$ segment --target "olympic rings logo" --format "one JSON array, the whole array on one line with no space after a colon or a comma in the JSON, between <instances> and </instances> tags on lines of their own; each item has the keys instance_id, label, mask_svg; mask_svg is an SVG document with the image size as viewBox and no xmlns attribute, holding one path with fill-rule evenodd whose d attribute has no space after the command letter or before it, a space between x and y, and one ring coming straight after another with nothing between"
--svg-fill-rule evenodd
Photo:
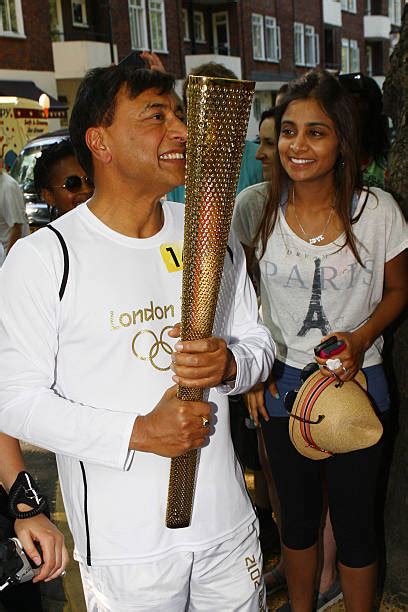
<instances>
[{"instance_id":1,"label":"olympic rings logo","mask_svg":"<svg viewBox=\"0 0 408 612\"><path fill-rule=\"evenodd\" d=\"M132 341L132 353L139 359L145 361L149 361L154 368L160 371L168 371L170 368L170 362L166 367L162 367L156 362L160 351L164 354L171 355L173 351L173 349L170 344L163 339L164 332L172 328L172 326L167 326L162 329L159 337L151 330L141 330L137 332ZM147 334L152 337L152 343L149 349L146 343L151 344L147 340L144 347L143 346L143 342L140 340L142 336ZM140 354L136 348L137 343L138 345L139 351L143 351L144 355ZM146 353L142 348L148 349Z\"/></svg>"}]
</instances>

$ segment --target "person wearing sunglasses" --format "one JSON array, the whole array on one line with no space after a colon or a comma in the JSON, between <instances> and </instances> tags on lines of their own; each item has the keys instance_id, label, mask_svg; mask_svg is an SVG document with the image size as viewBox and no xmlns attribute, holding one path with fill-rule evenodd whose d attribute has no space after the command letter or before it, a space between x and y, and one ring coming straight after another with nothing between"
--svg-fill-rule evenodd
<instances>
[{"instance_id":1,"label":"person wearing sunglasses","mask_svg":"<svg viewBox=\"0 0 408 612\"><path fill-rule=\"evenodd\" d=\"M34 167L34 183L37 192L51 208L51 220L68 212L91 197L94 187L92 181L86 174L78 161L69 138L62 141L54 144L43 150Z\"/></svg>"}]
</instances>

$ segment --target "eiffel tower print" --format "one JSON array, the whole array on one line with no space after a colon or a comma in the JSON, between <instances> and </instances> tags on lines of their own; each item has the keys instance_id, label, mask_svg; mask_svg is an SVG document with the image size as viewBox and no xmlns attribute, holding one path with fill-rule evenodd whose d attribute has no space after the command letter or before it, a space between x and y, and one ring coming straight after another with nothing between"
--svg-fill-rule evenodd
<instances>
[{"instance_id":1,"label":"eiffel tower print","mask_svg":"<svg viewBox=\"0 0 408 612\"><path fill-rule=\"evenodd\" d=\"M310 329L315 328L320 329L323 336L328 334L330 330L330 326L327 318L323 310L321 302L321 276L320 259L315 259L315 269L312 288L312 293L307 314L304 321L301 329L297 335L300 336L305 336Z\"/></svg>"}]
</instances>

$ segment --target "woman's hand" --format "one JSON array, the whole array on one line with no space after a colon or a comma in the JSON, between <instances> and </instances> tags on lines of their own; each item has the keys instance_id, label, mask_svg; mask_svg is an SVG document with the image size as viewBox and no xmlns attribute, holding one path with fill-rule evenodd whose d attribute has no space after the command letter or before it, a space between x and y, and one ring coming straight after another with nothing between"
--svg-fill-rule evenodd
<instances>
[{"instance_id":1,"label":"woman's hand","mask_svg":"<svg viewBox=\"0 0 408 612\"><path fill-rule=\"evenodd\" d=\"M361 367L366 349L366 342L362 334L357 330L354 332L341 332L335 331L321 339L323 341L334 335L346 345L342 352L332 357L341 361L341 367L333 371L324 366L328 360L316 357L316 360L320 367L323 374L327 376L336 376L344 382L353 379L358 371Z\"/></svg>"},{"instance_id":2,"label":"woman's hand","mask_svg":"<svg viewBox=\"0 0 408 612\"><path fill-rule=\"evenodd\" d=\"M249 415L253 422L255 423L256 427L260 427L259 414L261 414L267 422L269 420L269 416L266 410L265 405L264 392L265 390L264 383L258 383L249 391L244 395L244 400L248 410Z\"/></svg>"},{"instance_id":3,"label":"woman's hand","mask_svg":"<svg viewBox=\"0 0 408 612\"><path fill-rule=\"evenodd\" d=\"M26 553L40 570L39 574L32 581L37 582L43 581L47 582L60 576L64 572L69 560L68 553L64 543L64 536L50 520L43 513L26 519L16 519L14 526L14 530ZM35 545L36 543L40 544L42 559Z\"/></svg>"},{"instance_id":4,"label":"woman's hand","mask_svg":"<svg viewBox=\"0 0 408 612\"><path fill-rule=\"evenodd\" d=\"M266 383L259 383L256 385L248 392L244 396L244 400L248 410L250 417L258 428L260 426L259 415L260 415L268 422L270 418L266 409L265 400L265 387L267 387L273 397L279 400L279 393L272 375L271 373Z\"/></svg>"}]
</instances>

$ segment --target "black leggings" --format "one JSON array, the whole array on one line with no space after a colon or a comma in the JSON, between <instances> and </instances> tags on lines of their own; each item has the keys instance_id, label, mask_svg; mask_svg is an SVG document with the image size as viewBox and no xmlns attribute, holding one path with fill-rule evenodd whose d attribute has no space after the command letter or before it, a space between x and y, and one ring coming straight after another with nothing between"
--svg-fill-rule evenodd
<instances>
[{"instance_id":1,"label":"black leggings","mask_svg":"<svg viewBox=\"0 0 408 612\"><path fill-rule=\"evenodd\" d=\"M288 418L271 417L269 421L262 424L265 443L281 505L282 541L288 548L302 550L314 545L318 539L323 506L323 482L326 478L330 513L339 561L346 566L356 568L364 567L376 561L377 555L377 542L375 524L375 506L377 481L383 447L383 439L370 448L343 454L338 454L323 460L311 460L298 453L290 441L288 430Z\"/></svg>"}]
</instances>

